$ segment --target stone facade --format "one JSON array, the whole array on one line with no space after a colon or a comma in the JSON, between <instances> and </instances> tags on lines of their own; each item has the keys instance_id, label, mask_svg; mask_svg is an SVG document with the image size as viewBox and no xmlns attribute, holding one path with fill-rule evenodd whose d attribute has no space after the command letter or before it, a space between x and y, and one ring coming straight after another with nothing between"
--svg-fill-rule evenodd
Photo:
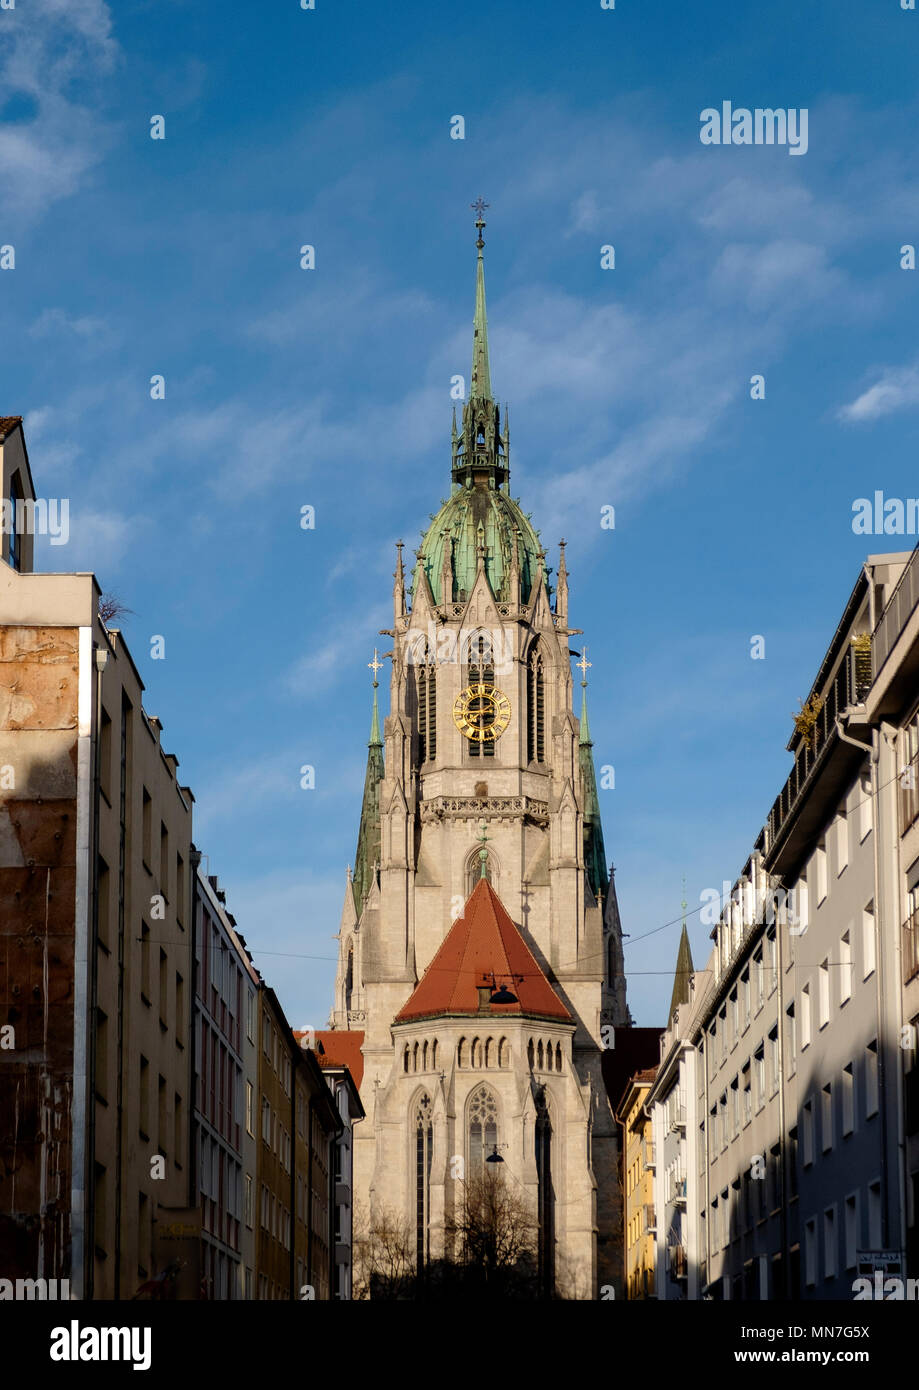
<instances>
[{"instance_id":1,"label":"stone facade","mask_svg":"<svg viewBox=\"0 0 919 1390\"><path fill-rule=\"evenodd\" d=\"M564 546L553 595L541 543L509 491L508 436L490 391L480 236L472 388L459 433L454 427L452 490L420 548L409 606L399 547L394 589L389 713L381 737L375 708L356 870L346 890L332 1027L363 1029L364 1077L360 1095L368 1117L354 1133L357 1201L394 1207L416 1226L414 1121L419 1103L429 1104L433 1131L431 1203L418 1238L422 1259L443 1253L444 1220L459 1197L457 1157L468 1163L468 1108L483 1085L497 1106L499 1140L508 1175L530 1194L536 1189L534 1111L548 1105L552 1136L551 1173L555 1191L554 1264L560 1294L596 1298L599 1283L620 1279L620 1239L598 1242L598 1211L609 1221L618 1211L618 1134L601 1076L602 1026L628 1024L618 913L605 862L586 717L573 712ZM461 1061L460 1040L471 1040L469 1019L442 1013L435 1021L394 1023L455 923L483 870L567 1015L565 1023L521 1017L482 1021L480 1052ZM471 739L461 731L464 692L497 689L506 724L494 738ZM428 1060L423 1072L415 1068L415 1043ZM532 1059L542 1049L542 1070Z\"/></svg>"}]
</instances>

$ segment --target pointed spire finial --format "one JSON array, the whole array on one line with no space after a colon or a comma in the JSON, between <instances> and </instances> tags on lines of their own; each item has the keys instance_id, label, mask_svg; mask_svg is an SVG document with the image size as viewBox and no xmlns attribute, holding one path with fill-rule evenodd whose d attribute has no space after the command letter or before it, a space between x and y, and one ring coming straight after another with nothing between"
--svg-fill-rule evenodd
<instances>
[{"instance_id":1,"label":"pointed spire finial","mask_svg":"<svg viewBox=\"0 0 919 1390\"><path fill-rule=\"evenodd\" d=\"M478 231L476 244L477 250L476 285L473 356L469 396L491 400L490 369L488 347L483 255L484 241L482 234L485 224L482 214L489 205L480 197L471 206L477 213L476 227Z\"/></svg>"},{"instance_id":2,"label":"pointed spire finial","mask_svg":"<svg viewBox=\"0 0 919 1390\"><path fill-rule=\"evenodd\" d=\"M575 664L582 670L582 703L580 721L580 728L579 745L591 745L591 739L588 718L586 695L587 683L587 670L593 665L587 658L587 646L582 649L581 659Z\"/></svg>"},{"instance_id":3,"label":"pointed spire finial","mask_svg":"<svg viewBox=\"0 0 919 1390\"><path fill-rule=\"evenodd\" d=\"M371 731L369 742L369 746L382 745L379 721L378 699L377 692L379 683L377 677L377 673L385 664L379 660L378 651L374 647L374 654L372 662L368 663L368 668L373 670L373 705Z\"/></svg>"}]
</instances>

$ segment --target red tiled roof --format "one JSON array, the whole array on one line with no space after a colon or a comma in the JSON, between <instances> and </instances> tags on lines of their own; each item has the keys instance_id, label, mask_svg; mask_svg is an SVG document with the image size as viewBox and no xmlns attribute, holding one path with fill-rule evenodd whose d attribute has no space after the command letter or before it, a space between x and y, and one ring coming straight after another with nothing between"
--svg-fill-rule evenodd
<instances>
[{"instance_id":1,"label":"red tiled roof","mask_svg":"<svg viewBox=\"0 0 919 1390\"><path fill-rule=\"evenodd\" d=\"M315 1035L316 1041L315 1054L320 1067L347 1067L350 1072L356 1086L360 1089L364 1067L364 1061L361 1051L364 1035L364 1031L336 1030L317 1030ZM304 1033L293 1030L298 1042Z\"/></svg>"},{"instance_id":2,"label":"red tiled roof","mask_svg":"<svg viewBox=\"0 0 919 1390\"><path fill-rule=\"evenodd\" d=\"M640 1071L634 1074L631 1080L633 1084L639 1085L653 1082L656 1076L658 1068L652 1067Z\"/></svg>"},{"instance_id":3,"label":"red tiled roof","mask_svg":"<svg viewBox=\"0 0 919 1390\"><path fill-rule=\"evenodd\" d=\"M17 416L11 417L0 417L0 441L2 441L14 428L22 423L22 417Z\"/></svg>"},{"instance_id":4,"label":"red tiled roof","mask_svg":"<svg viewBox=\"0 0 919 1390\"><path fill-rule=\"evenodd\" d=\"M478 988L485 983L504 986L518 998L516 1003L490 1004L485 1012L494 1015L532 1015L570 1021L571 1015L554 990L491 885L484 878L478 882L466 904L462 915L456 920L406 1004L396 1016L395 1023L436 1015L480 1014Z\"/></svg>"}]
</instances>

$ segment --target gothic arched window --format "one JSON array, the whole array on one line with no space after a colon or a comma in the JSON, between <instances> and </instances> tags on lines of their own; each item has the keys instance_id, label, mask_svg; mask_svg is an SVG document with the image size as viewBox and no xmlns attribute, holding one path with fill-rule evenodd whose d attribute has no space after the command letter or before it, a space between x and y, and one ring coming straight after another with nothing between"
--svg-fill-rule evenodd
<instances>
[{"instance_id":1,"label":"gothic arched window","mask_svg":"<svg viewBox=\"0 0 919 1390\"><path fill-rule=\"evenodd\" d=\"M473 1094L468 1107L468 1170L471 1176L481 1176L485 1171L484 1164L489 1155L493 1154L498 1144L498 1111L496 1098L489 1087L482 1085Z\"/></svg>"},{"instance_id":2,"label":"gothic arched window","mask_svg":"<svg viewBox=\"0 0 919 1390\"><path fill-rule=\"evenodd\" d=\"M417 1102L414 1117L416 1192L416 1267L419 1272L424 1268L428 1256L427 1239L430 1217L430 1182L433 1142L432 1105L430 1098L425 1092Z\"/></svg>"},{"instance_id":3,"label":"gothic arched window","mask_svg":"<svg viewBox=\"0 0 919 1390\"><path fill-rule=\"evenodd\" d=\"M474 1038L472 1042L471 1051L471 1066L474 1068L481 1068L482 1064L482 1049L480 1039Z\"/></svg>"},{"instance_id":4,"label":"gothic arched window","mask_svg":"<svg viewBox=\"0 0 919 1390\"><path fill-rule=\"evenodd\" d=\"M465 1037L460 1037L457 1047L457 1066L461 1069L467 1065L466 1056L466 1041Z\"/></svg>"},{"instance_id":5,"label":"gothic arched window","mask_svg":"<svg viewBox=\"0 0 919 1390\"><path fill-rule=\"evenodd\" d=\"M433 655L425 643L423 658L416 667L416 678L418 713L419 747L419 763L432 760L436 757L436 665Z\"/></svg>"},{"instance_id":6,"label":"gothic arched window","mask_svg":"<svg viewBox=\"0 0 919 1390\"><path fill-rule=\"evenodd\" d=\"M486 633L478 631L471 636L468 648L468 685L482 684L494 685L494 660L491 637ZM483 741L469 740L469 752L471 757L493 757L495 752L495 740L491 738Z\"/></svg>"},{"instance_id":7,"label":"gothic arched window","mask_svg":"<svg viewBox=\"0 0 919 1390\"><path fill-rule=\"evenodd\" d=\"M487 1038L485 1045L484 1064L487 1069L494 1065L494 1043L492 1038Z\"/></svg>"},{"instance_id":8,"label":"gothic arched window","mask_svg":"<svg viewBox=\"0 0 919 1390\"><path fill-rule=\"evenodd\" d=\"M422 1071L428 1071L428 1044L425 1039L422 1049Z\"/></svg>"},{"instance_id":9,"label":"gothic arched window","mask_svg":"<svg viewBox=\"0 0 919 1390\"><path fill-rule=\"evenodd\" d=\"M353 946L349 943L345 981L345 1010L351 1010L352 1006L354 963Z\"/></svg>"},{"instance_id":10,"label":"gothic arched window","mask_svg":"<svg viewBox=\"0 0 919 1390\"><path fill-rule=\"evenodd\" d=\"M540 1289L543 1297L550 1297L554 1289L554 1196L551 1171L551 1148L552 1130L545 1090L541 1088L536 1098L535 1153L538 1182L537 1203L538 1233L538 1269Z\"/></svg>"},{"instance_id":11,"label":"gothic arched window","mask_svg":"<svg viewBox=\"0 0 919 1390\"><path fill-rule=\"evenodd\" d=\"M506 1038L501 1038L498 1047L498 1064L499 1068L504 1068L509 1065L508 1050L508 1046Z\"/></svg>"},{"instance_id":12,"label":"gothic arched window","mask_svg":"<svg viewBox=\"0 0 919 1390\"><path fill-rule=\"evenodd\" d=\"M527 761L545 761L545 687L543 663L538 647L534 646L530 654L527 667Z\"/></svg>"},{"instance_id":13,"label":"gothic arched window","mask_svg":"<svg viewBox=\"0 0 919 1390\"><path fill-rule=\"evenodd\" d=\"M555 1067L556 1071L560 1072L562 1068L562 1054L560 1046L557 1042L555 1052Z\"/></svg>"},{"instance_id":14,"label":"gothic arched window","mask_svg":"<svg viewBox=\"0 0 919 1390\"><path fill-rule=\"evenodd\" d=\"M482 865L480 847L471 852L466 862L465 885L466 897L469 897L482 876L481 869ZM485 878L495 888L498 878L498 868L495 857L490 850L486 850L485 867Z\"/></svg>"}]
</instances>

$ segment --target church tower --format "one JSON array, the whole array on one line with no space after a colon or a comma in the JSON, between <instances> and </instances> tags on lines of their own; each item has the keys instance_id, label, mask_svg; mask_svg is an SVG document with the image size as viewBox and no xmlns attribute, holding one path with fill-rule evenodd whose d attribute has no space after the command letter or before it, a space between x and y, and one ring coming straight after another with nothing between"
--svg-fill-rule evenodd
<instances>
[{"instance_id":1,"label":"church tower","mask_svg":"<svg viewBox=\"0 0 919 1390\"><path fill-rule=\"evenodd\" d=\"M449 1256L465 1184L493 1163L538 1219L539 1287L545 1295L596 1299L600 1284L618 1282L618 1137L601 1074L601 1052L614 1027L629 1025L618 909L606 862L586 703L586 651L583 657L581 719L573 708L568 579L563 541L553 593L545 549L510 489L509 420L492 393L485 297L483 219L479 201L471 378L459 426L453 421L450 491L423 537L407 587L399 541L394 579L389 713L380 736L374 655L374 706L355 869L346 886L332 1027L359 1033L364 1064L360 1095L367 1117L355 1131L355 1194L364 1212L390 1214L411 1228L418 1270Z\"/></svg>"}]
</instances>

